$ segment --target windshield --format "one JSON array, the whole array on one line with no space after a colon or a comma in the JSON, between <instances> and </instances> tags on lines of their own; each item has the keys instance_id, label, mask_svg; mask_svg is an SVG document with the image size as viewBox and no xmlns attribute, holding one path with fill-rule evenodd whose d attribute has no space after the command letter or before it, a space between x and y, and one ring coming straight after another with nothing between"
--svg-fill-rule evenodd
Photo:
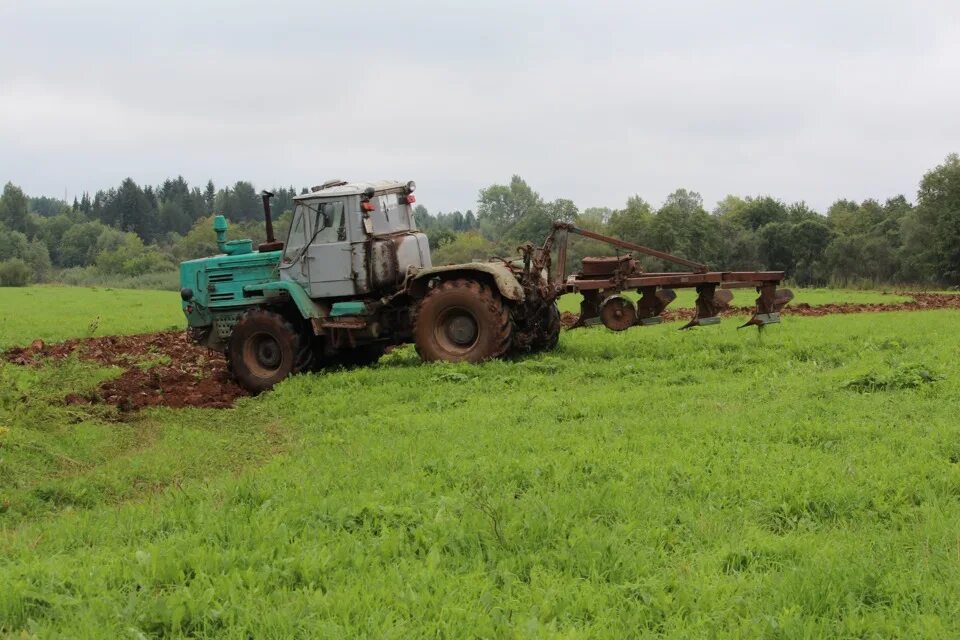
<instances>
[{"instance_id":1,"label":"windshield","mask_svg":"<svg viewBox=\"0 0 960 640\"><path fill-rule=\"evenodd\" d=\"M309 223L313 212L302 204L298 204L295 210L293 218L284 251L284 262L293 262L303 250L307 246L311 231Z\"/></svg>"},{"instance_id":2,"label":"windshield","mask_svg":"<svg viewBox=\"0 0 960 640\"><path fill-rule=\"evenodd\" d=\"M296 207L284 251L283 263L288 266L299 261L312 244L313 245L347 241L346 219L343 201L329 201L318 203L299 203Z\"/></svg>"}]
</instances>

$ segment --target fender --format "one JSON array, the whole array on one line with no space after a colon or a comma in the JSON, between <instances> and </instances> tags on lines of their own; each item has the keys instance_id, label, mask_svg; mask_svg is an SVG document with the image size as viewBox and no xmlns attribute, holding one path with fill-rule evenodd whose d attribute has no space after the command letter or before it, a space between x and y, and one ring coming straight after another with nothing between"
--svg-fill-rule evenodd
<instances>
[{"instance_id":1,"label":"fender","mask_svg":"<svg viewBox=\"0 0 960 640\"><path fill-rule=\"evenodd\" d=\"M492 277L501 295L506 299L517 302L523 301L525 296L524 291L517 279L506 265L494 262L472 262L460 264L425 268L416 272L407 287L421 293L420 288L425 289L426 283L433 277L444 275L448 276L467 275L482 273Z\"/></svg>"}]
</instances>

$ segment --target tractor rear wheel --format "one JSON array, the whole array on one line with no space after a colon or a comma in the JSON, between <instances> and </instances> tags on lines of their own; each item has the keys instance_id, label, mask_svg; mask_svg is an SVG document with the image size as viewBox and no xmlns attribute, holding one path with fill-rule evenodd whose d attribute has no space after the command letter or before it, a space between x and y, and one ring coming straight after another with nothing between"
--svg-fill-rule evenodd
<instances>
[{"instance_id":1,"label":"tractor rear wheel","mask_svg":"<svg viewBox=\"0 0 960 640\"><path fill-rule=\"evenodd\" d=\"M442 281L429 291L418 306L414 330L414 340L417 351L424 361L475 362L502 356L511 346L512 326L508 309L499 294L484 283L466 279Z\"/></svg>"},{"instance_id":2,"label":"tractor rear wheel","mask_svg":"<svg viewBox=\"0 0 960 640\"><path fill-rule=\"evenodd\" d=\"M301 342L300 335L293 325L280 314L256 308L245 313L234 327L229 340L227 358L232 374L242 387L255 394L268 390L281 380L302 369Z\"/></svg>"}]
</instances>

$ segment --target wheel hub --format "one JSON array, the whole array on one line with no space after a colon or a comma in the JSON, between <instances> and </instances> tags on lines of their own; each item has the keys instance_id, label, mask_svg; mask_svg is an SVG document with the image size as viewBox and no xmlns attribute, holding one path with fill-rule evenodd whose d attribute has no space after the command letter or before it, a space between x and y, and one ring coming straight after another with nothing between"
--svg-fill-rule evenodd
<instances>
[{"instance_id":1,"label":"wheel hub","mask_svg":"<svg viewBox=\"0 0 960 640\"><path fill-rule=\"evenodd\" d=\"M475 341L478 334L478 327L474 318L467 314L457 314L448 319L446 326L446 333L451 342L459 346L471 346Z\"/></svg>"},{"instance_id":2,"label":"wheel hub","mask_svg":"<svg viewBox=\"0 0 960 640\"><path fill-rule=\"evenodd\" d=\"M280 365L282 358L282 353L279 345L275 339L270 336L259 336L255 348L255 355L258 362L262 367L269 369L275 369Z\"/></svg>"}]
</instances>

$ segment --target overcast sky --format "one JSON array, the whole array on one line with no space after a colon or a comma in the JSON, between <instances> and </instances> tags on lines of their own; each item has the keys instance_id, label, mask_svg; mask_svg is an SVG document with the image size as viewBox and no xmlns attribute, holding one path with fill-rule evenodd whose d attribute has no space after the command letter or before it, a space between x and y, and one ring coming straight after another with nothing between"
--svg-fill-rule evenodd
<instances>
[{"instance_id":1,"label":"overcast sky","mask_svg":"<svg viewBox=\"0 0 960 640\"><path fill-rule=\"evenodd\" d=\"M571 197L580 207L619 206L633 193L658 204L678 186L700 191L709 209L726 194L771 194L786 200L804 200L822 211L837 197L882 199L901 192L913 199L920 176L960 147L960 2L875 0L584 2L473 1L335 2L181 2L0 0L0 182L12 181L34 195L69 196L118 184L125 176L149 184L180 173L192 183L252 180L257 187L315 184L331 178L417 180L419 201L433 211L474 207L478 189L519 173L546 198Z\"/></svg>"}]
</instances>

